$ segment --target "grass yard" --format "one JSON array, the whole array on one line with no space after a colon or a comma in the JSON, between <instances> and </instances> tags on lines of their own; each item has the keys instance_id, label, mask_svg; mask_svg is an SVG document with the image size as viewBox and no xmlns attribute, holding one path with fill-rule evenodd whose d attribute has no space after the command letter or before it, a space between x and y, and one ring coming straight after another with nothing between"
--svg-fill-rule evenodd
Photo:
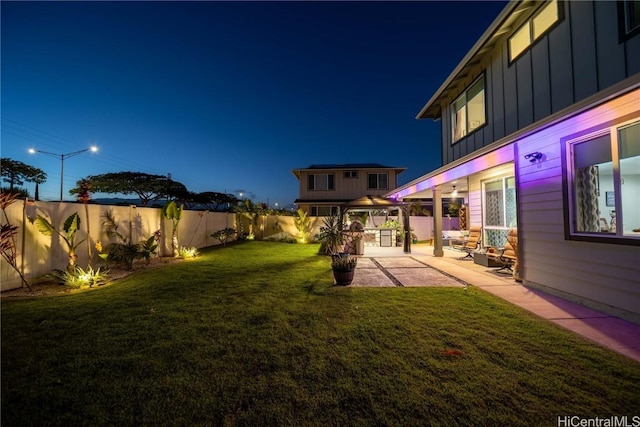
<instances>
[{"instance_id":1,"label":"grass yard","mask_svg":"<svg viewBox=\"0 0 640 427\"><path fill-rule=\"evenodd\" d=\"M399 425L478 426L557 425L558 416L607 417L614 415L640 415L640 364L591 343L476 288L334 288L329 257L316 255L318 245L249 242L205 251L199 258L136 274L97 290L70 295L2 303L1 426L144 425L192 426L199 425L349 425Z\"/></svg>"}]
</instances>

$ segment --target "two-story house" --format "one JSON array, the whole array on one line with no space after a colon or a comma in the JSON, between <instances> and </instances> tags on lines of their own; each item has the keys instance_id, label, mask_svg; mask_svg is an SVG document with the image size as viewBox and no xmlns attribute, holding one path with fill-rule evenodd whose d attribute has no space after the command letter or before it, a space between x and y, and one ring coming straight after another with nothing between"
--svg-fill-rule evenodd
<instances>
[{"instance_id":1,"label":"two-story house","mask_svg":"<svg viewBox=\"0 0 640 427\"><path fill-rule=\"evenodd\" d=\"M379 164L371 163L361 164L330 164L312 165L307 168L292 170L293 173L299 181L299 197L293 202L310 216L328 216L333 214L337 215L342 204L366 195L380 196L397 187L398 183L397 176L407 169L405 168L384 166Z\"/></svg>"},{"instance_id":2,"label":"two-story house","mask_svg":"<svg viewBox=\"0 0 640 427\"><path fill-rule=\"evenodd\" d=\"M433 197L435 208L456 189L464 189L469 224L482 226L484 246L502 246L509 230L517 228L519 269L523 283L640 323L640 1L510 1L504 9L420 111L417 118L439 120L441 128L442 167L385 194L398 199ZM434 256L442 256L441 215L436 211Z\"/></svg>"}]
</instances>

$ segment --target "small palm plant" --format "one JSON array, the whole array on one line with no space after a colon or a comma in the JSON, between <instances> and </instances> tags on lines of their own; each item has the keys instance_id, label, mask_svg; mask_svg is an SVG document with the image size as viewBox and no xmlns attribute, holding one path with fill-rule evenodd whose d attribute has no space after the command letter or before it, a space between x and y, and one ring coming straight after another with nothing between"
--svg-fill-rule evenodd
<instances>
[{"instance_id":1,"label":"small palm plant","mask_svg":"<svg viewBox=\"0 0 640 427\"><path fill-rule=\"evenodd\" d=\"M63 225L62 232L55 228L47 219L40 215L35 219L35 223L39 231L46 236L51 236L55 233L59 235L67 245L68 255L68 260L67 271L72 272L76 269L77 257L77 249L85 239L76 242L77 233L80 228L80 218L77 213L73 213L66 220Z\"/></svg>"},{"instance_id":2,"label":"small palm plant","mask_svg":"<svg viewBox=\"0 0 640 427\"><path fill-rule=\"evenodd\" d=\"M317 237L321 244L327 254L337 253L344 242L344 237L342 227L342 222L340 217L336 215L332 215L323 219L323 226L320 227L320 232Z\"/></svg>"},{"instance_id":3,"label":"small palm plant","mask_svg":"<svg viewBox=\"0 0 640 427\"><path fill-rule=\"evenodd\" d=\"M171 243L173 256L179 256L179 247L177 233L179 223L182 217L183 207L177 205L173 200L163 206L162 211L162 215L163 217L172 221L172 238Z\"/></svg>"},{"instance_id":4,"label":"small palm plant","mask_svg":"<svg viewBox=\"0 0 640 427\"><path fill-rule=\"evenodd\" d=\"M294 220L296 228L298 232L297 239L298 243L307 243L309 236L311 232L311 224L310 219L304 210L299 208L296 213L297 214Z\"/></svg>"}]
</instances>

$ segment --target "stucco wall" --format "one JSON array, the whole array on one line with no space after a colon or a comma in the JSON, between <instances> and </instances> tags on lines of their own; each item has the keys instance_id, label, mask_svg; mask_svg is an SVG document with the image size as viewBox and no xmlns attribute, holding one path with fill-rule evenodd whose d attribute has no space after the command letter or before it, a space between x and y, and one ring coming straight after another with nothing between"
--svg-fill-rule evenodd
<instances>
[{"instance_id":1,"label":"stucco wall","mask_svg":"<svg viewBox=\"0 0 640 427\"><path fill-rule=\"evenodd\" d=\"M50 272L55 269L64 269L67 264L68 253L66 244L57 234L50 238L39 232L35 224L30 221L37 215L45 217L55 227L61 230L66 219L75 212L79 214L81 222L76 242L86 239L90 244L95 265L100 265L94 245L100 240L104 247L109 242L102 230L103 212L110 209L119 225L118 232L126 236L131 236L131 241L138 242L149 237L153 233L158 230L162 231L161 254L170 254L172 221L161 219L161 209L121 206L87 205L89 220L89 234L87 234L87 219L84 205L75 203L43 202L27 205L25 201L19 200L9 206L7 212L10 223L19 227L16 241L18 252L17 264L28 280ZM217 212L184 211L178 230L179 246L200 248L221 243L210 236L213 232L226 227L235 227L235 215ZM22 286L18 275L5 260L1 260L0 289L7 290ZM78 266L86 267L89 259L86 241L77 248Z\"/></svg>"}]
</instances>

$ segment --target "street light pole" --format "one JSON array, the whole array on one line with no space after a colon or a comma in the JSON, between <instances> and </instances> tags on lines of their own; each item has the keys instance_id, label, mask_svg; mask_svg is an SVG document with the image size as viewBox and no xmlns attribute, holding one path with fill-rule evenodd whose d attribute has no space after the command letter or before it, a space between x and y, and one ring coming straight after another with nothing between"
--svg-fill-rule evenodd
<instances>
[{"instance_id":1,"label":"street light pole","mask_svg":"<svg viewBox=\"0 0 640 427\"><path fill-rule=\"evenodd\" d=\"M60 193L60 202L64 201L63 200L63 190L64 168L64 160L71 157L78 155L87 151L97 152L98 148L95 146L91 146L91 147L81 150L76 151L71 153L63 154L59 154L30 148L28 153L32 154L39 153L44 154L60 159L61 163Z\"/></svg>"}]
</instances>

